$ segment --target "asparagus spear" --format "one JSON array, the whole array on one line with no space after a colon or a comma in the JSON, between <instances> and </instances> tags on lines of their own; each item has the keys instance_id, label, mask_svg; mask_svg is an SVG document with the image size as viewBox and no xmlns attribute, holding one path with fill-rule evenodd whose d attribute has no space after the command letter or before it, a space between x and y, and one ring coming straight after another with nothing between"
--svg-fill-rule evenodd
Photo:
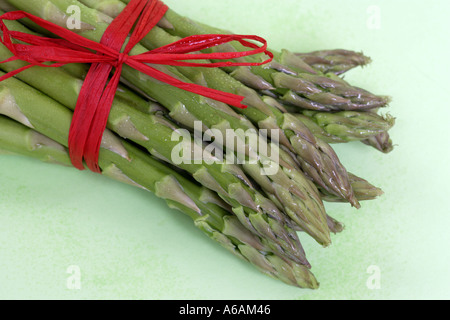
<instances>
[{"instance_id":1,"label":"asparagus spear","mask_svg":"<svg viewBox=\"0 0 450 320\"><path fill-rule=\"evenodd\" d=\"M273 254L265 244L263 239L257 237L244 228L219 197L207 189L195 184L125 141L121 141L128 154L128 161L106 149L102 149L100 157L100 164L103 169L104 176L150 191L166 201L169 206L179 210L193 219L195 226L212 239L217 242L237 256L252 264L262 272L287 284L304 288L318 288L318 283L313 274L304 266L288 260L284 260ZM48 162L71 166L68 150L61 144L11 119L0 115L0 149Z\"/></svg>"},{"instance_id":2,"label":"asparagus spear","mask_svg":"<svg viewBox=\"0 0 450 320\"><path fill-rule=\"evenodd\" d=\"M250 108L239 111L261 129L282 129L282 138L280 142L298 156L302 169L318 184L324 186L346 199L356 207L360 207L353 194L345 169L332 149L324 141L317 141L303 124L289 114L283 114L278 110L267 105L258 97L256 93L238 81L235 81L224 72L218 69L200 68L188 68L184 67L177 70L194 81L196 80L212 88L242 95L246 97L245 101ZM141 41L148 49L152 49L176 41L177 37L171 37L161 29L155 28Z\"/></svg>"},{"instance_id":3,"label":"asparagus spear","mask_svg":"<svg viewBox=\"0 0 450 320\"><path fill-rule=\"evenodd\" d=\"M287 52L283 53L288 55L284 57L286 61L293 63L295 67L300 68L304 72L309 72L314 74L318 71L323 74L332 73L337 75L341 75L346 72L358 66L365 66L371 62L370 58L361 53L348 50L338 49L334 50L323 50L304 53L295 53L295 55L301 59L297 59ZM230 33L229 31L223 30L197 21L193 21L211 33ZM286 66L281 65L278 61L270 66L280 71L295 74L295 71L291 70ZM242 73L243 78L249 77L249 80L258 78L255 74L251 75L248 71L240 70L239 73ZM176 28L172 25L166 28L171 31ZM279 58L281 53L276 53ZM261 77L259 81L264 81ZM264 91L264 88L259 89ZM123 1L124 3L129 1ZM256 86L257 82L254 83Z\"/></svg>"},{"instance_id":4,"label":"asparagus spear","mask_svg":"<svg viewBox=\"0 0 450 320\"><path fill-rule=\"evenodd\" d=\"M16 121L15 121L2 115L0 117L0 149L5 152L6 150L9 154L16 155L23 155L41 160L43 162L59 164L65 166L71 166L70 159L66 148L55 141L31 129Z\"/></svg>"},{"instance_id":5,"label":"asparagus spear","mask_svg":"<svg viewBox=\"0 0 450 320\"><path fill-rule=\"evenodd\" d=\"M308 111L306 111L296 116L302 121L306 119L314 121L327 135L327 136L334 140L340 139L344 142L364 140L378 135L378 134L385 133L393 127L395 120L391 115L382 116L374 113L366 112L359 112L345 111L336 113L332 113ZM322 140L328 141L328 139L326 138Z\"/></svg>"},{"instance_id":6,"label":"asparagus spear","mask_svg":"<svg viewBox=\"0 0 450 320\"><path fill-rule=\"evenodd\" d=\"M333 73L337 75L341 75L358 66L365 66L371 62L371 59L362 53L348 50L337 49L335 50L323 50L306 53L296 53L296 55L302 59L306 63L315 69L325 74L329 73Z\"/></svg>"},{"instance_id":7,"label":"asparagus spear","mask_svg":"<svg viewBox=\"0 0 450 320\"><path fill-rule=\"evenodd\" d=\"M382 133L386 133L393 125L390 118L385 118L378 115L375 123L371 122L359 122L359 120L365 121L367 113L361 112L351 112L345 111L336 113L316 112L313 114L306 112L294 115L307 126L313 133L317 137L329 143L344 143L352 141L367 141L367 139L375 137ZM369 118L375 118L372 114Z\"/></svg>"}]
</instances>

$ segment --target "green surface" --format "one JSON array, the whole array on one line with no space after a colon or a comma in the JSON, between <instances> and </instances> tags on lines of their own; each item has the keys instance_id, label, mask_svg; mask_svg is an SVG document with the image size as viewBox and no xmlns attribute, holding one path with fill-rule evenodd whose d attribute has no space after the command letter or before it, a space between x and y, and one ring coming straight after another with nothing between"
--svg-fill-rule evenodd
<instances>
[{"instance_id":1,"label":"green surface","mask_svg":"<svg viewBox=\"0 0 450 320\"><path fill-rule=\"evenodd\" d=\"M393 153L385 155L357 142L334 147L348 170L383 188L387 194L375 202L364 202L359 212L344 204L326 204L329 213L347 226L343 233L332 237L332 246L324 250L308 237L300 236L321 288L315 291L293 288L265 276L227 252L200 233L185 216L166 207L165 203L144 191L112 181L89 172L83 172L13 156L0 156L0 298L77 299L444 299L450 298L450 234L448 230L450 219L447 201L449 172L449 110L447 97L449 44L446 32L450 27L447 16L450 8L449 1L304 1L235 0L207 2L196 0L166 0L167 4L180 13L240 33L257 34L266 38L272 48L299 51L340 48L365 51L375 61L368 67L351 71L345 78L352 83L376 93L392 95L394 99L389 110L398 120L391 134L397 146ZM376 289L367 286L372 265L380 271L380 287ZM80 289L69 287L71 265L80 270ZM380 13L379 25L372 14Z\"/></svg>"}]
</instances>

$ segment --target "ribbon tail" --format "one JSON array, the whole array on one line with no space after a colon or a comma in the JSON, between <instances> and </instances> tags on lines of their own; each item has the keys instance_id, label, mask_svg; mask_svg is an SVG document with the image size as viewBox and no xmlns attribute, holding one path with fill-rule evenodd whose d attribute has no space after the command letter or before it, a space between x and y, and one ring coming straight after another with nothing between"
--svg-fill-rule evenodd
<instances>
[{"instance_id":1,"label":"ribbon tail","mask_svg":"<svg viewBox=\"0 0 450 320\"><path fill-rule=\"evenodd\" d=\"M99 102L90 128L90 134L87 138L84 154L84 158L88 167L94 172L101 173L101 169L98 163L101 145L103 138L103 134L106 129L109 115L120 80L120 75L123 68L118 67L105 89Z\"/></svg>"},{"instance_id":2,"label":"ribbon tail","mask_svg":"<svg viewBox=\"0 0 450 320\"><path fill-rule=\"evenodd\" d=\"M112 66L105 64L93 64L90 69L85 79L77 102L72 121L69 134L69 150L72 163L77 169L84 170L83 159L84 158L87 141L91 133L91 129L95 113L98 107L105 86L100 84L106 84L107 80L112 69ZM98 172L98 168L94 165L94 166L88 168L95 172Z\"/></svg>"},{"instance_id":3,"label":"ribbon tail","mask_svg":"<svg viewBox=\"0 0 450 320\"><path fill-rule=\"evenodd\" d=\"M25 66L15 70L7 73L4 75L0 77L0 82L8 79L13 77L18 74L34 66L35 65L32 64Z\"/></svg>"},{"instance_id":4,"label":"ribbon tail","mask_svg":"<svg viewBox=\"0 0 450 320\"><path fill-rule=\"evenodd\" d=\"M217 90L206 87L192 83L187 83L179 80L171 76L148 65L135 61L132 59L128 59L126 63L131 67L146 74L151 77L155 79L168 84L169 85L174 86L180 89L194 93L205 97L210 98L241 109L245 109L248 107L242 103L244 97L238 95Z\"/></svg>"}]
</instances>

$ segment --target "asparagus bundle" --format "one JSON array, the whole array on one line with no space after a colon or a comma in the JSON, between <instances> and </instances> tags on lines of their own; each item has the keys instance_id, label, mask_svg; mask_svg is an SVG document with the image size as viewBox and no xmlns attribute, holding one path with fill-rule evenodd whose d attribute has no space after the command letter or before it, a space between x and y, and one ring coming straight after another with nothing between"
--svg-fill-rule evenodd
<instances>
[{"instance_id":1,"label":"asparagus bundle","mask_svg":"<svg viewBox=\"0 0 450 320\"><path fill-rule=\"evenodd\" d=\"M286 162L282 161L278 164L283 167L274 175L261 176L258 165L244 164L244 171L252 177L264 190L273 201L279 203L278 207L284 210L290 218L304 230L310 234L320 243L325 246L331 242L324 208L316 187L309 182L302 172ZM209 128L217 129L223 132L230 128L237 130L241 129L246 130L255 128L244 118L234 113L232 109L225 105L221 106L220 113L204 102L204 111L195 118L208 120L201 123ZM160 90L157 95L163 97L158 100L171 110L171 117L193 128L195 123L189 120L193 118L188 112L192 110L200 111L200 104L193 104L191 98L199 99L191 94L177 90L178 95L190 96L189 100L183 100L182 104L178 101L172 101L173 95L166 94ZM74 109L78 95L61 94L61 90L56 91L55 95L46 91L49 96L62 95L64 99L62 103ZM49 73L55 70L48 70L26 77L36 86L46 86L45 82L37 81L43 72ZM66 78L62 80L62 75L53 75L48 77L60 79L66 83L78 84L80 80ZM173 90L177 88L164 85L165 89ZM251 159L258 159L264 155L258 154ZM149 83L148 87L155 91L155 86ZM22 78L29 72L17 75ZM213 118L211 112L215 112L217 116ZM243 193L236 190L237 195ZM144 136L151 137L151 133ZM121 131L122 137L126 134ZM171 157L166 155L166 160ZM45 91L44 87L39 89ZM240 177L244 175L239 173ZM115 116L111 115L110 119Z\"/></svg>"},{"instance_id":2,"label":"asparagus bundle","mask_svg":"<svg viewBox=\"0 0 450 320\"><path fill-rule=\"evenodd\" d=\"M209 190L191 181L132 145L116 137L112 140L103 142L100 159L103 175L114 180L132 185L151 192L165 200L170 207L179 210L193 219L195 226L208 236L238 257L250 263L263 273L293 286L313 289L318 287L318 283L311 271L305 266L277 256L265 244L265 240L258 237L247 230L238 220L227 205L215 194ZM0 150L19 155L35 158L45 162L71 166L68 150L63 145L12 119L0 115ZM128 159L113 151L115 143L121 144L120 148L126 150Z\"/></svg>"},{"instance_id":3,"label":"asparagus bundle","mask_svg":"<svg viewBox=\"0 0 450 320\"><path fill-rule=\"evenodd\" d=\"M323 246L331 245L330 233L340 233L345 226L327 214L324 201L349 203L359 209L361 201L372 200L383 194L382 190L372 185L366 180L347 171L330 144L360 141L386 153L392 151L392 142L388 133L394 124L393 117L376 114L380 108L388 106L389 98L376 95L348 83L339 76L358 66L366 65L371 60L361 54L345 50L327 50L295 54L285 50L275 53L275 61L262 67L213 68L153 66L159 70L187 83L193 83L243 96L247 109L237 110L225 104L190 93L158 81L128 66L124 66L120 85L116 93L102 141L99 163L103 175L151 191L175 208L190 216L199 229L236 255L257 267L261 271L288 284L304 288L317 288L319 284L310 270L311 266L296 232L305 232ZM12 79L0 83L0 150L70 166L67 150L70 123L84 79L89 69L88 65L76 64L55 68L33 67L15 75ZM75 31L90 40L99 41L109 24L125 7L129 1L121 0L94 1L90 0L2 0L0 8L6 11L20 9L67 28L67 9L76 4L82 11L80 28ZM133 56L174 42L185 36L226 32L182 17L170 9L163 18L132 51ZM188 131L184 153L194 153L198 149L203 157L195 162L174 163L173 152L179 145L172 136L186 137L184 129ZM202 133L215 144L215 149L245 161L231 165L211 152L210 145L197 139L198 121ZM26 20L19 22L5 21L9 29L32 34L49 34L37 25ZM280 158L275 162L262 152L254 149L250 142L261 137L262 129L269 129L272 134L262 139L271 153L276 153ZM251 132L250 136L237 136L238 145L229 139L219 140L211 131L225 135L230 130ZM18 60L0 64L0 70L8 72L24 67L24 63ZM241 44L232 42L207 51L234 51L242 49ZM12 53L0 44L0 60L11 59ZM236 59L240 61L253 62L266 58L260 56ZM267 173L267 168L276 170Z\"/></svg>"},{"instance_id":4,"label":"asparagus bundle","mask_svg":"<svg viewBox=\"0 0 450 320\"><path fill-rule=\"evenodd\" d=\"M281 113L263 102L255 91L237 81L233 81L224 73L220 73L218 69L185 68L162 67L158 68L186 82L198 81L212 88L241 95L245 97L244 103L248 105L247 109L238 111L250 120L258 129L280 129L279 142L290 151L298 154L297 161L305 172L322 186L326 186L330 191L346 199L355 206L359 208L359 204L352 191L345 169L332 149L325 142L317 140L302 123L290 115ZM224 117L229 117L230 112L229 108L221 108L220 116L215 120L211 117L211 113L218 113L218 109L203 101L199 101L193 106L192 101L197 98L185 92L180 92L171 88L157 88L153 82L151 87L130 69L125 67L123 75L130 83L160 102L172 112L174 118L183 121L192 120L185 125L192 125L193 119L202 121L206 128L220 126L223 121ZM59 10L60 16L55 11L39 12L34 4L25 3L25 1L9 1L21 8L41 16L50 21L58 22L63 18L61 14L66 11L68 6L76 4L82 7L84 22L88 22L94 29L79 30L79 33L93 40L99 41L105 29L104 24L97 22L105 19L105 15L94 8L86 7L77 1L55 1L50 2ZM169 43L176 39L170 37L159 28L154 28L145 39L141 42L142 46L135 47L132 53L141 53L157 42L157 46ZM173 108L177 103L169 100L167 94L170 89L172 97L183 103L183 113ZM226 124L235 130L243 127L241 122L238 128L235 119ZM203 104L201 109L198 104ZM185 117L187 112L190 117ZM43 5L48 2L44 1Z\"/></svg>"}]
</instances>

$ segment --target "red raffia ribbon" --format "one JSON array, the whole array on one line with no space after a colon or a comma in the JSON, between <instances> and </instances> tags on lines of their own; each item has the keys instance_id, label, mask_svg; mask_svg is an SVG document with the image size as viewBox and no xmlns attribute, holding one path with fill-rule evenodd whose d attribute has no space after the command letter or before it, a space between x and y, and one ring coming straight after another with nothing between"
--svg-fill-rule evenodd
<instances>
[{"instance_id":1,"label":"red raffia ribbon","mask_svg":"<svg viewBox=\"0 0 450 320\"><path fill-rule=\"evenodd\" d=\"M129 55L130 51L141 41L160 20L169 8L160 0L131 0L124 10L108 27L99 43L90 40L57 25L23 11L16 11L3 14L0 18L0 26L3 36L0 41L13 53L13 57L0 63L18 60L27 61L28 65L0 77L0 82L34 66L49 67L58 67L71 63L88 63L92 64L80 92L70 128L68 145L72 163L78 170L84 170L83 159L90 170L101 173L98 163L101 142L124 63L129 66L158 80L181 89L207 97L240 108L247 108L242 103L244 97L181 81L153 68L149 64L212 68L228 66L253 66L269 63L273 58L273 54L267 50L267 43L265 39L252 35L200 35L188 37L166 46L137 55ZM27 18L59 37L59 39L40 37L16 31L9 31L2 20L15 20ZM207 54L192 53L236 40L252 50L240 52L227 52ZM184 62L188 60L227 60L252 55L263 53L269 56L269 60L259 63L240 63L228 61L209 63ZM120 51L133 28L133 32L123 52ZM258 41L264 45L259 46L247 40ZM12 38L28 44L13 43ZM43 64L49 61L53 64ZM115 72L109 77L114 68Z\"/></svg>"}]
</instances>

